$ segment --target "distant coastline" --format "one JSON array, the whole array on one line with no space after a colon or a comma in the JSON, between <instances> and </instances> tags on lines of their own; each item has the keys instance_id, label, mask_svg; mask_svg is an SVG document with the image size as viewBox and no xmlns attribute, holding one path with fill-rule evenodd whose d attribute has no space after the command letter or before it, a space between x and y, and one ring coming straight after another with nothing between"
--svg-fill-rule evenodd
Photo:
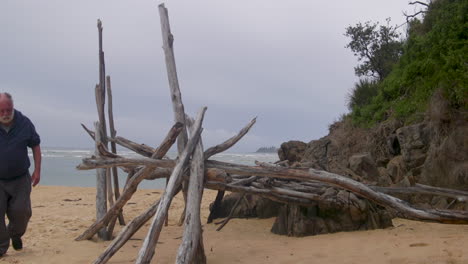
<instances>
[{"instance_id":1,"label":"distant coastline","mask_svg":"<svg viewBox=\"0 0 468 264\"><path fill-rule=\"evenodd\" d=\"M262 147L258 149L257 150L255 153L276 153L278 150L279 149L273 146L269 147Z\"/></svg>"}]
</instances>

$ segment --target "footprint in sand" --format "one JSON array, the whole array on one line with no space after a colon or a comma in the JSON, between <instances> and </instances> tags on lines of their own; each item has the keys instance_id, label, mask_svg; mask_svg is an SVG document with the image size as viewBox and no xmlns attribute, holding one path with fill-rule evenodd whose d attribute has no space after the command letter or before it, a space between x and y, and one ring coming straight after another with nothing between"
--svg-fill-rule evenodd
<instances>
[{"instance_id":1,"label":"footprint in sand","mask_svg":"<svg viewBox=\"0 0 468 264\"><path fill-rule=\"evenodd\" d=\"M421 242L422 243L413 243L408 246L412 247L424 247L429 245L429 244Z\"/></svg>"}]
</instances>

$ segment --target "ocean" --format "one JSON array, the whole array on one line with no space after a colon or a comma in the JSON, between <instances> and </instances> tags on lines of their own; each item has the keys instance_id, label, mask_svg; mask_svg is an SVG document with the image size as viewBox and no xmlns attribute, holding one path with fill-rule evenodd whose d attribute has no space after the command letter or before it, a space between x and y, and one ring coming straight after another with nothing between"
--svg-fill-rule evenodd
<instances>
[{"instance_id":1,"label":"ocean","mask_svg":"<svg viewBox=\"0 0 468 264\"><path fill-rule=\"evenodd\" d=\"M58 148L52 148L42 147L42 165L40 185L66 186L79 187L96 187L96 174L95 170L77 170L76 167L84 157L89 157L94 154L94 150L90 150ZM226 153L217 154L209 159L247 165L254 165L255 161L268 162L274 162L278 160L277 153ZM139 186L139 188L146 189L160 189L165 187L165 179L159 179L155 180L145 180ZM127 150L118 150L118 154L125 157L138 157L139 155ZM127 174L119 169L118 171L120 187L122 188L126 179ZM33 165L32 154L30 153L31 166L30 170L32 173ZM168 157L174 157L176 153L168 153Z\"/></svg>"}]
</instances>

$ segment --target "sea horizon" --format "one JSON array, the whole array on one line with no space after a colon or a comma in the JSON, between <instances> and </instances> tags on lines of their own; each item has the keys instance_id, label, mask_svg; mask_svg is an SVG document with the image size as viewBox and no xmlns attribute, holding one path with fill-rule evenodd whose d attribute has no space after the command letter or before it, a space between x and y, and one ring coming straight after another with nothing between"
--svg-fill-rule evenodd
<instances>
[{"instance_id":1,"label":"sea horizon","mask_svg":"<svg viewBox=\"0 0 468 264\"><path fill-rule=\"evenodd\" d=\"M96 187L96 174L95 170L77 170L76 166L81 163L81 160L94 154L94 150L90 148L68 147L46 147L42 146L42 153L41 185L54 186L85 187ZM246 165L254 165L255 161L268 162L274 162L279 159L276 153L237 152L222 152L211 157L210 159ZM140 189L161 189L165 188L165 179L158 179L154 180L146 180L140 183ZM130 150L124 149L118 149L117 153L125 157L139 157L140 155ZM119 169L118 171L120 188L123 188L126 178L126 173ZM176 151L170 151L166 155L171 158L177 157ZM34 164L31 151L29 153L31 162L30 173L34 168Z\"/></svg>"}]
</instances>

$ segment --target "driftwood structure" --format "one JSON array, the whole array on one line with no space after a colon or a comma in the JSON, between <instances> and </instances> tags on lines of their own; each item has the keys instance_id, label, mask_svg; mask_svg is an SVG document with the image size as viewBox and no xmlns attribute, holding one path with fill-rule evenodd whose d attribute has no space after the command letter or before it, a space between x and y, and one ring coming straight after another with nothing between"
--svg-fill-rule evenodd
<instances>
[{"instance_id":1,"label":"driftwood structure","mask_svg":"<svg viewBox=\"0 0 468 264\"><path fill-rule=\"evenodd\" d=\"M186 207L182 222L185 226L182 242L177 253L176 263L206 263L200 217L200 205L204 187L219 191L212 210L215 210L226 191L258 195L281 203L306 206L317 202L339 206L342 200L324 194L324 190L331 187L356 194L350 201L359 203L358 199L366 199L386 208L400 217L415 220L457 224L468 224L468 211L421 209L391 195L397 193L426 194L446 196L462 201L468 201L468 193L464 192L421 185L404 188L371 186L333 173L312 169L293 169L272 164L258 162L254 167L210 160L212 156L230 148L244 136L255 123L256 119L251 121L233 137L218 145L204 150L201 138L203 120L207 107L202 107L194 121L185 114L178 82L173 47L174 38L170 30L167 10L162 3L159 9L167 71L173 106L175 123L159 146L153 148L116 135L113 122L110 77L107 78L107 90L109 101L110 137L106 133L104 111L105 94L104 85L104 54L102 50L102 25L98 20L99 35L100 83L96 87L96 99L100 121L95 123L93 131L83 125L84 130L95 140L96 151L94 156L83 159L77 168L81 170L97 169L97 220L75 240L91 239L96 233L101 239L111 239L113 227L117 219L124 225L122 210L137 189L140 182L146 179L167 178L167 185L161 198L140 215L128 222L101 255L95 260L94 264L105 263L148 221L152 218L152 222L135 263L150 263L155 252L160 233L167 218L169 207L174 196L181 191L185 193ZM116 154L116 144L140 154L141 158L125 158ZM128 173L127 182L122 192L118 193L117 167ZM168 150L177 141L178 159L163 159ZM112 171L115 186L110 183ZM112 151L107 150L110 141Z\"/></svg>"}]
</instances>

